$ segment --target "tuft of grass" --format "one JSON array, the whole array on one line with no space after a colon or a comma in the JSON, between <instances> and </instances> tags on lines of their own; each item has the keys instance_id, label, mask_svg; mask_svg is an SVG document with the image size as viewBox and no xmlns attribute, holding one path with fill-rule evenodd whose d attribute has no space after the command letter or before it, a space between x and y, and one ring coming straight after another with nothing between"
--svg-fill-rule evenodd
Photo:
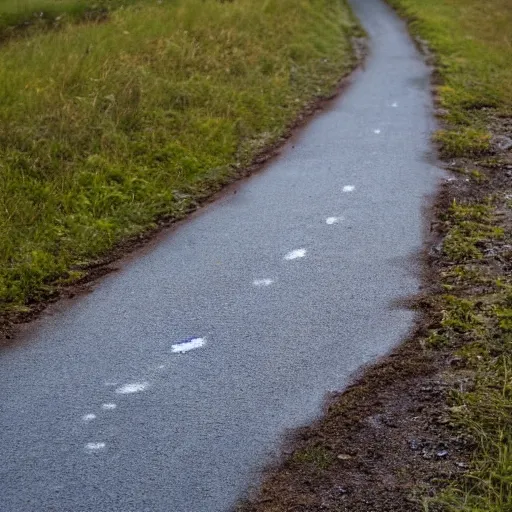
<instances>
[{"instance_id":1,"label":"tuft of grass","mask_svg":"<svg viewBox=\"0 0 512 512\"><path fill-rule=\"evenodd\" d=\"M503 228L494 225L494 219L492 215L492 207L489 200L485 203L475 204L471 203L461 204L454 200L450 208L445 216L445 221L449 228L443 242L443 251L450 261L457 263L461 263L466 261L483 259L482 249L487 241L500 239L504 236ZM476 181L481 181L481 175L473 175Z\"/></svg>"},{"instance_id":2,"label":"tuft of grass","mask_svg":"<svg viewBox=\"0 0 512 512\"><path fill-rule=\"evenodd\" d=\"M442 157L446 158L465 157L469 156L474 157L482 156L488 154L491 148L490 141L491 137L489 133L471 128L465 128L458 130L438 130L433 139L440 144Z\"/></svg>"},{"instance_id":3,"label":"tuft of grass","mask_svg":"<svg viewBox=\"0 0 512 512\"><path fill-rule=\"evenodd\" d=\"M442 297L446 306L443 312L443 317L441 323L442 327L460 333L475 331L482 325L482 321L475 312L475 303L470 300L449 295Z\"/></svg>"},{"instance_id":4,"label":"tuft of grass","mask_svg":"<svg viewBox=\"0 0 512 512\"><path fill-rule=\"evenodd\" d=\"M0 311L13 310L49 296L58 282L71 281L91 263L112 249L119 242L155 226L156 220L182 218L197 202L234 178L261 151L277 141L308 103L333 91L339 81L354 65L350 36L360 32L344 0L280 0L221 2L214 0L175 0L163 3L140 1L112 11L106 24L63 24L59 31L36 31L30 37L12 40L0 48ZM81 7L83 3L66 0L61 6Z\"/></svg>"},{"instance_id":5,"label":"tuft of grass","mask_svg":"<svg viewBox=\"0 0 512 512\"><path fill-rule=\"evenodd\" d=\"M317 445L309 446L295 452L291 458L291 462L298 465L300 467L304 465L311 465L320 470L325 470L332 466L336 459L334 454L323 446Z\"/></svg>"},{"instance_id":6,"label":"tuft of grass","mask_svg":"<svg viewBox=\"0 0 512 512\"><path fill-rule=\"evenodd\" d=\"M461 204L454 203L448 216L450 223L446 239L456 230L460 247L475 247L475 238L480 244L478 261L460 263L459 252L445 252L444 260L448 270L442 274L442 281L454 295L444 295L436 297L439 318L436 327L431 330L426 342L431 348L450 347L465 361L465 371L472 370L474 384L465 392L453 391L450 401L453 424L476 445L472 466L462 481L451 482L447 489L433 501L437 505L442 505L446 511L461 512L512 511L512 282L506 267L490 266L491 257L483 255L482 249L499 247L502 242L509 245L512 241L512 235L496 225L495 208L487 199L483 203ZM469 222L478 227L470 230L466 229Z\"/></svg>"}]
</instances>

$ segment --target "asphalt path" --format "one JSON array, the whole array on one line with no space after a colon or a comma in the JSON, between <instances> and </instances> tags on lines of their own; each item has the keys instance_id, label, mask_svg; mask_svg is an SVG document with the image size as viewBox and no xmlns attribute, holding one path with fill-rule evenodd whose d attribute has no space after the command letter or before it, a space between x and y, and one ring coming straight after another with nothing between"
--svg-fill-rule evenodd
<instances>
[{"instance_id":1,"label":"asphalt path","mask_svg":"<svg viewBox=\"0 0 512 512\"><path fill-rule=\"evenodd\" d=\"M379 0L353 0L354 9L370 35L371 46L365 69L356 73L350 86L328 111L316 117L265 170L238 184L238 189L208 206L102 282L89 294L54 309L29 327L22 342L0 353L0 511L5 512L133 512L226 512L258 480L261 468L276 456L286 430L304 424L318 415L327 391L343 389L355 370L396 346L412 326L413 313L395 306L395 302L418 291L419 280L414 261L423 244L423 210L442 174L433 163L429 138L434 125L427 67L408 36L404 24Z\"/></svg>"}]
</instances>

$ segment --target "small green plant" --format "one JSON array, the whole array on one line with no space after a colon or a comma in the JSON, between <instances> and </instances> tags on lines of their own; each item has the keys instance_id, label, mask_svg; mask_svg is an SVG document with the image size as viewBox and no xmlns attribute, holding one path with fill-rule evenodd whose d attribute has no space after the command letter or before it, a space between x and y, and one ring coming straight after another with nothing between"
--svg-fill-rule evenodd
<instances>
[{"instance_id":1,"label":"small green plant","mask_svg":"<svg viewBox=\"0 0 512 512\"><path fill-rule=\"evenodd\" d=\"M445 306L443 312L443 316L441 324L444 328L448 328L459 333L464 333L473 331L478 329L483 323L476 313L476 308L474 303L470 300L454 297L456 296L446 295L444 299Z\"/></svg>"},{"instance_id":2,"label":"small green plant","mask_svg":"<svg viewBox=\"0 0 512 512\"><path fill-rule=\"evenodd\" d=\"M335 455L324 447L322 446L309 446L298 451L293 454L292 459L293 462L298 465L309 464L315 465L318 469L327 469L335 462Z\"/></svg>"}]
</instances>

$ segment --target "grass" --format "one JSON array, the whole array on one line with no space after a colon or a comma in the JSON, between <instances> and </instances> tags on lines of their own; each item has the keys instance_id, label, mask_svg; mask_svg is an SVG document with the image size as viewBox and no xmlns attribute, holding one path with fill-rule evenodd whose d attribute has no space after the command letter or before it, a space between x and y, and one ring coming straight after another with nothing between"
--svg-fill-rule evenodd
<instances>
[{"instance_id":1,"label":"grass","mask_svg":"<svg viewBox=\"0 0 512 512\"><path fill-rule=\"evenodd\" d=\"M438 323L432 329L427 341L430 346L452 347L473 375L473 386L466 392L454 391L450 399L453 424L462 435L469 436L476 445L470 470L462 481L451 482L446 491L435 501L449 511L472 512L512 512L512 282L509 266L512 254L508 248L512 242L510 196L512 185L504 173L505 167L511 163L506 154L495 152L491 141L495 135L511 136L507 124L512 116L512 6L509 0L428 0L388 0L409 20L412 32L426 41L433 52L438 76L437 99L445 125L436 136L443 158L459 158L459 167L468 182L466 192L453 190L459 196L441 216L444 238L441 260L441 285L451 294L435 296Z\"/></svg>"},{"instance_id":2,"label":"grass","mask_svg":"<svg viewBox=\"0 0 512 512\"><path fill-rule=\"evenodd\" d=\"M302 468L303 465L311 465L315 468L320 471L327 469L333 465L335 460L335 455L323 446L319 445L317 446L308 446L294 453L290 461L292 465L296 464L298 468Z\"/></svg>"},{"instance_id":3,"label":"grass","mask_svg":"<svg viewBox=\"0 0 512 512\"><path fill-rule=\"evenodd\" d=\"M156 220L181 218L202 199L236 176L262 150L277 141L310 101L332 92L341 77L355 64L349 39L359 31L344 0L278 0L222 2L214 0L177 0L161 3L142 1L111 11L108 22L96 24L63 23L58 31L38 31L0 46L0 311L17 311L48 297L59 283L78 279L90 263L109 252L117 243L154 227ZM63 9L85 4L67 1L51 3ZM2 3L7 10L12 2Z\"/></svg>"}]
</instances>

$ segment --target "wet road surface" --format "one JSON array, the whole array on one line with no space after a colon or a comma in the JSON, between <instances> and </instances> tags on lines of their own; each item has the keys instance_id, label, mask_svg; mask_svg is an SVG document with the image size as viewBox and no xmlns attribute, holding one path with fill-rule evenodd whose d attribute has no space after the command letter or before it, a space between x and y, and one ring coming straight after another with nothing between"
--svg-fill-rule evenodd
<instances>
[{"instance_id":1,"label":"wet road surface","mask_svg":"<svg viewBox=\"0 0 512 512\"><path fill-rule=\"evenodd\" d=\"M412 326L413 313L392 307L392 302L418 291L418 275L411 263L422 245L422 210L441 173L429 163L429 136L433 126L428 70L405 32L405 27L380 0L353 0L354 9L371 37L371 52L364 70L356 74L352 84L329 111L314 119L266 170L239 185L239 190L204 209L146 253L100 283L92 293L32 324L23 343L1 353L0 470L2 512L48 511L209 512L229 510L239 496L258 481L258 472L278 451L283 433L316 417L327 391L342 388L356 369L397 345Z\"/></svg>"}]
</instances>

